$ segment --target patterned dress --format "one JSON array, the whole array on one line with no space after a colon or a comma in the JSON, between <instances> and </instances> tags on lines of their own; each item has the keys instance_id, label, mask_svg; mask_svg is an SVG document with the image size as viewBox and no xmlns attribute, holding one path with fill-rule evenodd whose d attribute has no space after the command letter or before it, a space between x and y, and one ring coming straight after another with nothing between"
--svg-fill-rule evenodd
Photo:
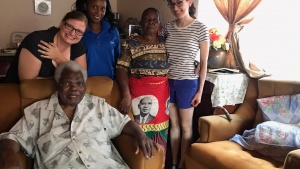
<instances>
[{"instance_id":1,"label":"patterned dress","mask_svg":"<svg viewBox=\"0 0 300 169\"><path fill-rule=\"evenodd\" d=\"M117 68L123 69L128 73L129 81L129 88L131 93L132 103L132 110L135 120L148 137L163 146L166 154L169 122L169 88L167 75L168 71L167 57L164 43L160 39L160 43L155 45L147 45L140 43L135 37L122 44L122 49L121 56L117 63ZM144 107L140 105L143 100L147 100L149 113L144 117L140 116L140 112Z\"/></svg>"}]
</instances>

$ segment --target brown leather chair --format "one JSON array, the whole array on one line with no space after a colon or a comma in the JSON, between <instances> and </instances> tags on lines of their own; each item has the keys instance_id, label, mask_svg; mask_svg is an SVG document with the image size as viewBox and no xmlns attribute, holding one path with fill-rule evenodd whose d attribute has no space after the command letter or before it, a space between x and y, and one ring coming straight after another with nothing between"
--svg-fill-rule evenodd
<instances>
[{"instance_id":1,"label":"brown leather chair","mask_svg":"<svg viewBox=\"0 0 300 169\"><path fill-rule=\"evenodd\" d=\"M244 102L231 116L233 120L230 122L226 119L224 115L220 115L201 117L199 119L199 128L200 138L197 143L192 144L190 149L185 156L186 165L186 169L280 169L300 169L300 149L290 152L287 156L284 163L282 163L260 154L255 151L246 150L237 143L227 140L237 134L242 134L244 130L254 128L258 124L262 122L262 113L257 104L256 99L273 96L288 95L300 93L300 80L278 79L274 77L266 77L259 80L251 79L249 83L246 95Z\"/></svg>"},{"instance_id":2,"label":"brown leather chair","mask_svg":"<svg viewBox=\"0 0 300 169\"><path fill-rule=\"evenodd\" d=\"M54 79L34 79L32 80L27 80L23 81L19 84L13 83L4 83L0 84L0 133L7 131L21 118L23 114L22 110L29 105L39 100L47 98L53 93L55 92L56 86ZM154 151L154 156L150 159L146 159L141 151L137 154L135 154L135 146L133 143L133 138L125 134L121 134L113 140L113 142L122 157L131 169L161 169L163 165L164 154L163 151ZM108 77L94 76L96 77L88 77L86 87L86 93L92 94L103 98L110 104L115 107L118 105L120 98L120 92L117 84ZM19 160L21 163L23 168L32 168L32 160L26 157L24 153L20 151L19 156Z\"/></svg>"}]
</instances>

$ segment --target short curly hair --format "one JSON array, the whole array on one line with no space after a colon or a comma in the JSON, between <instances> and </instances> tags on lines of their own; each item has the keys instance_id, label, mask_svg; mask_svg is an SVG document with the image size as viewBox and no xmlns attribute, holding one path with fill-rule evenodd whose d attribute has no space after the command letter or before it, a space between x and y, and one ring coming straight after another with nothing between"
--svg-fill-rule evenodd
<instances>
[{"instance_id":1,"label":"short curly hair","mask_svg":"<svg viewBox=\"0 0 300 169\"><path fill-rule=\"evenodd\" d=\"M61 77L61 75L63 71L63 70L67 69L78 72L80 71L82 73L85 83L87 79L87 74L86 70L83 69L77 62L73 61L69 61L58 65L55 71L54 78L56 82L57 83L58 83Z\"/></svg>"}]
</instances>

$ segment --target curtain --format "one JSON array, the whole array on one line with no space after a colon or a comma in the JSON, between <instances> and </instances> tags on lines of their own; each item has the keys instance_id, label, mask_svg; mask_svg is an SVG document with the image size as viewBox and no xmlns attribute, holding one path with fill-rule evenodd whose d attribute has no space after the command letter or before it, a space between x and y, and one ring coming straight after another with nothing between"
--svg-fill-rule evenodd
<instances>
[{"instance_id":1,"label":"curtain","mask_svg":"<svg viewBox=\"0 0 300 169\"><path fill-rule=\"evenodd\" d=\"M231 46L229 50L228 55L226 62L226 67L237 67L243 70L252 78L259 78L270 75L263 70L263 69L258 67L250 61L246 59L243 59L242 55L240 51L239 42L239 37L238 33L243 29L244 25L250 23L253 19L253 17L247 17L259 4L262 0L214 0L215 5L223 17L229 24L229 28L227 33L225 37L227 39Z\"/></svg>"}]
</instances>

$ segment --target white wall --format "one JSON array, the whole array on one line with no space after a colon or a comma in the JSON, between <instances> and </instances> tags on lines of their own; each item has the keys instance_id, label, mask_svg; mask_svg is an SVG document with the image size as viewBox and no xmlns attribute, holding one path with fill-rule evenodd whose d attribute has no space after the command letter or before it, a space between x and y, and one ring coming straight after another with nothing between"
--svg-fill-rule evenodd
<instances>
[{"instance_id":1,"label":"white wall","mask_svg":"<svg viewBox=\"0 0 300 169\"><path fill-rule=\"evenodd\" d=\"M46 29L52 26L58 26L62 18L66 13L72 9L72 6L76 0L51 0L52 6L52 15L46 16L38 15L34 13L34 0L0 0L0 21L1 25L0 30L0 47L5 48L11 47L10 44L10 34L13 32L33 32L31 31ZM132 17L136 18L139 20L144 9L151 7L155 7L160 11L162 19L162 24L165 24L167 21L175 19L167 5L167 0L110 0L113 12L118 12L120 15L120 25L124 25L123 23L127 18ZM202 11L197 7L198 3L198 0L194 0L197 10ZM201 3L201 7L206 5Z\"/></svg>"},{"instance_id":2,"label":"white wall","mask_svg":"<svg viewBox=\"0 0 300 169\"><path fill-rule=\"evenodd\" d=\"M140 21L142 13L145 9L149 7L153 7L159 10L160 11L162 24L163 24L172 19L174 19L174 18L170 10L167 5L167 1L165 0L118 0L117 6L118 10L118 13L120 13L120 25L123 26L124 26L124 22L130 17L137 18L138 21Z\"/></svg>"},{"instance_id":3,"label":"white wall","mask_svg":"<svg viewBox=\"0 0 300 169\"><path fill-rule=\"evenodd\" d=\"M46 29L52 26L58 26L61 20L66 13L70 11L73 4L76 0L51 0L52 11L51 15L46 16L34 14L34 0L1 0L0 3L0 47L5 48L11 47L10 44L10 36L12 32L33 32L31 31ZM110 0L113 12L117 11L117 0Z\"/></svg>"}]
</instances>

